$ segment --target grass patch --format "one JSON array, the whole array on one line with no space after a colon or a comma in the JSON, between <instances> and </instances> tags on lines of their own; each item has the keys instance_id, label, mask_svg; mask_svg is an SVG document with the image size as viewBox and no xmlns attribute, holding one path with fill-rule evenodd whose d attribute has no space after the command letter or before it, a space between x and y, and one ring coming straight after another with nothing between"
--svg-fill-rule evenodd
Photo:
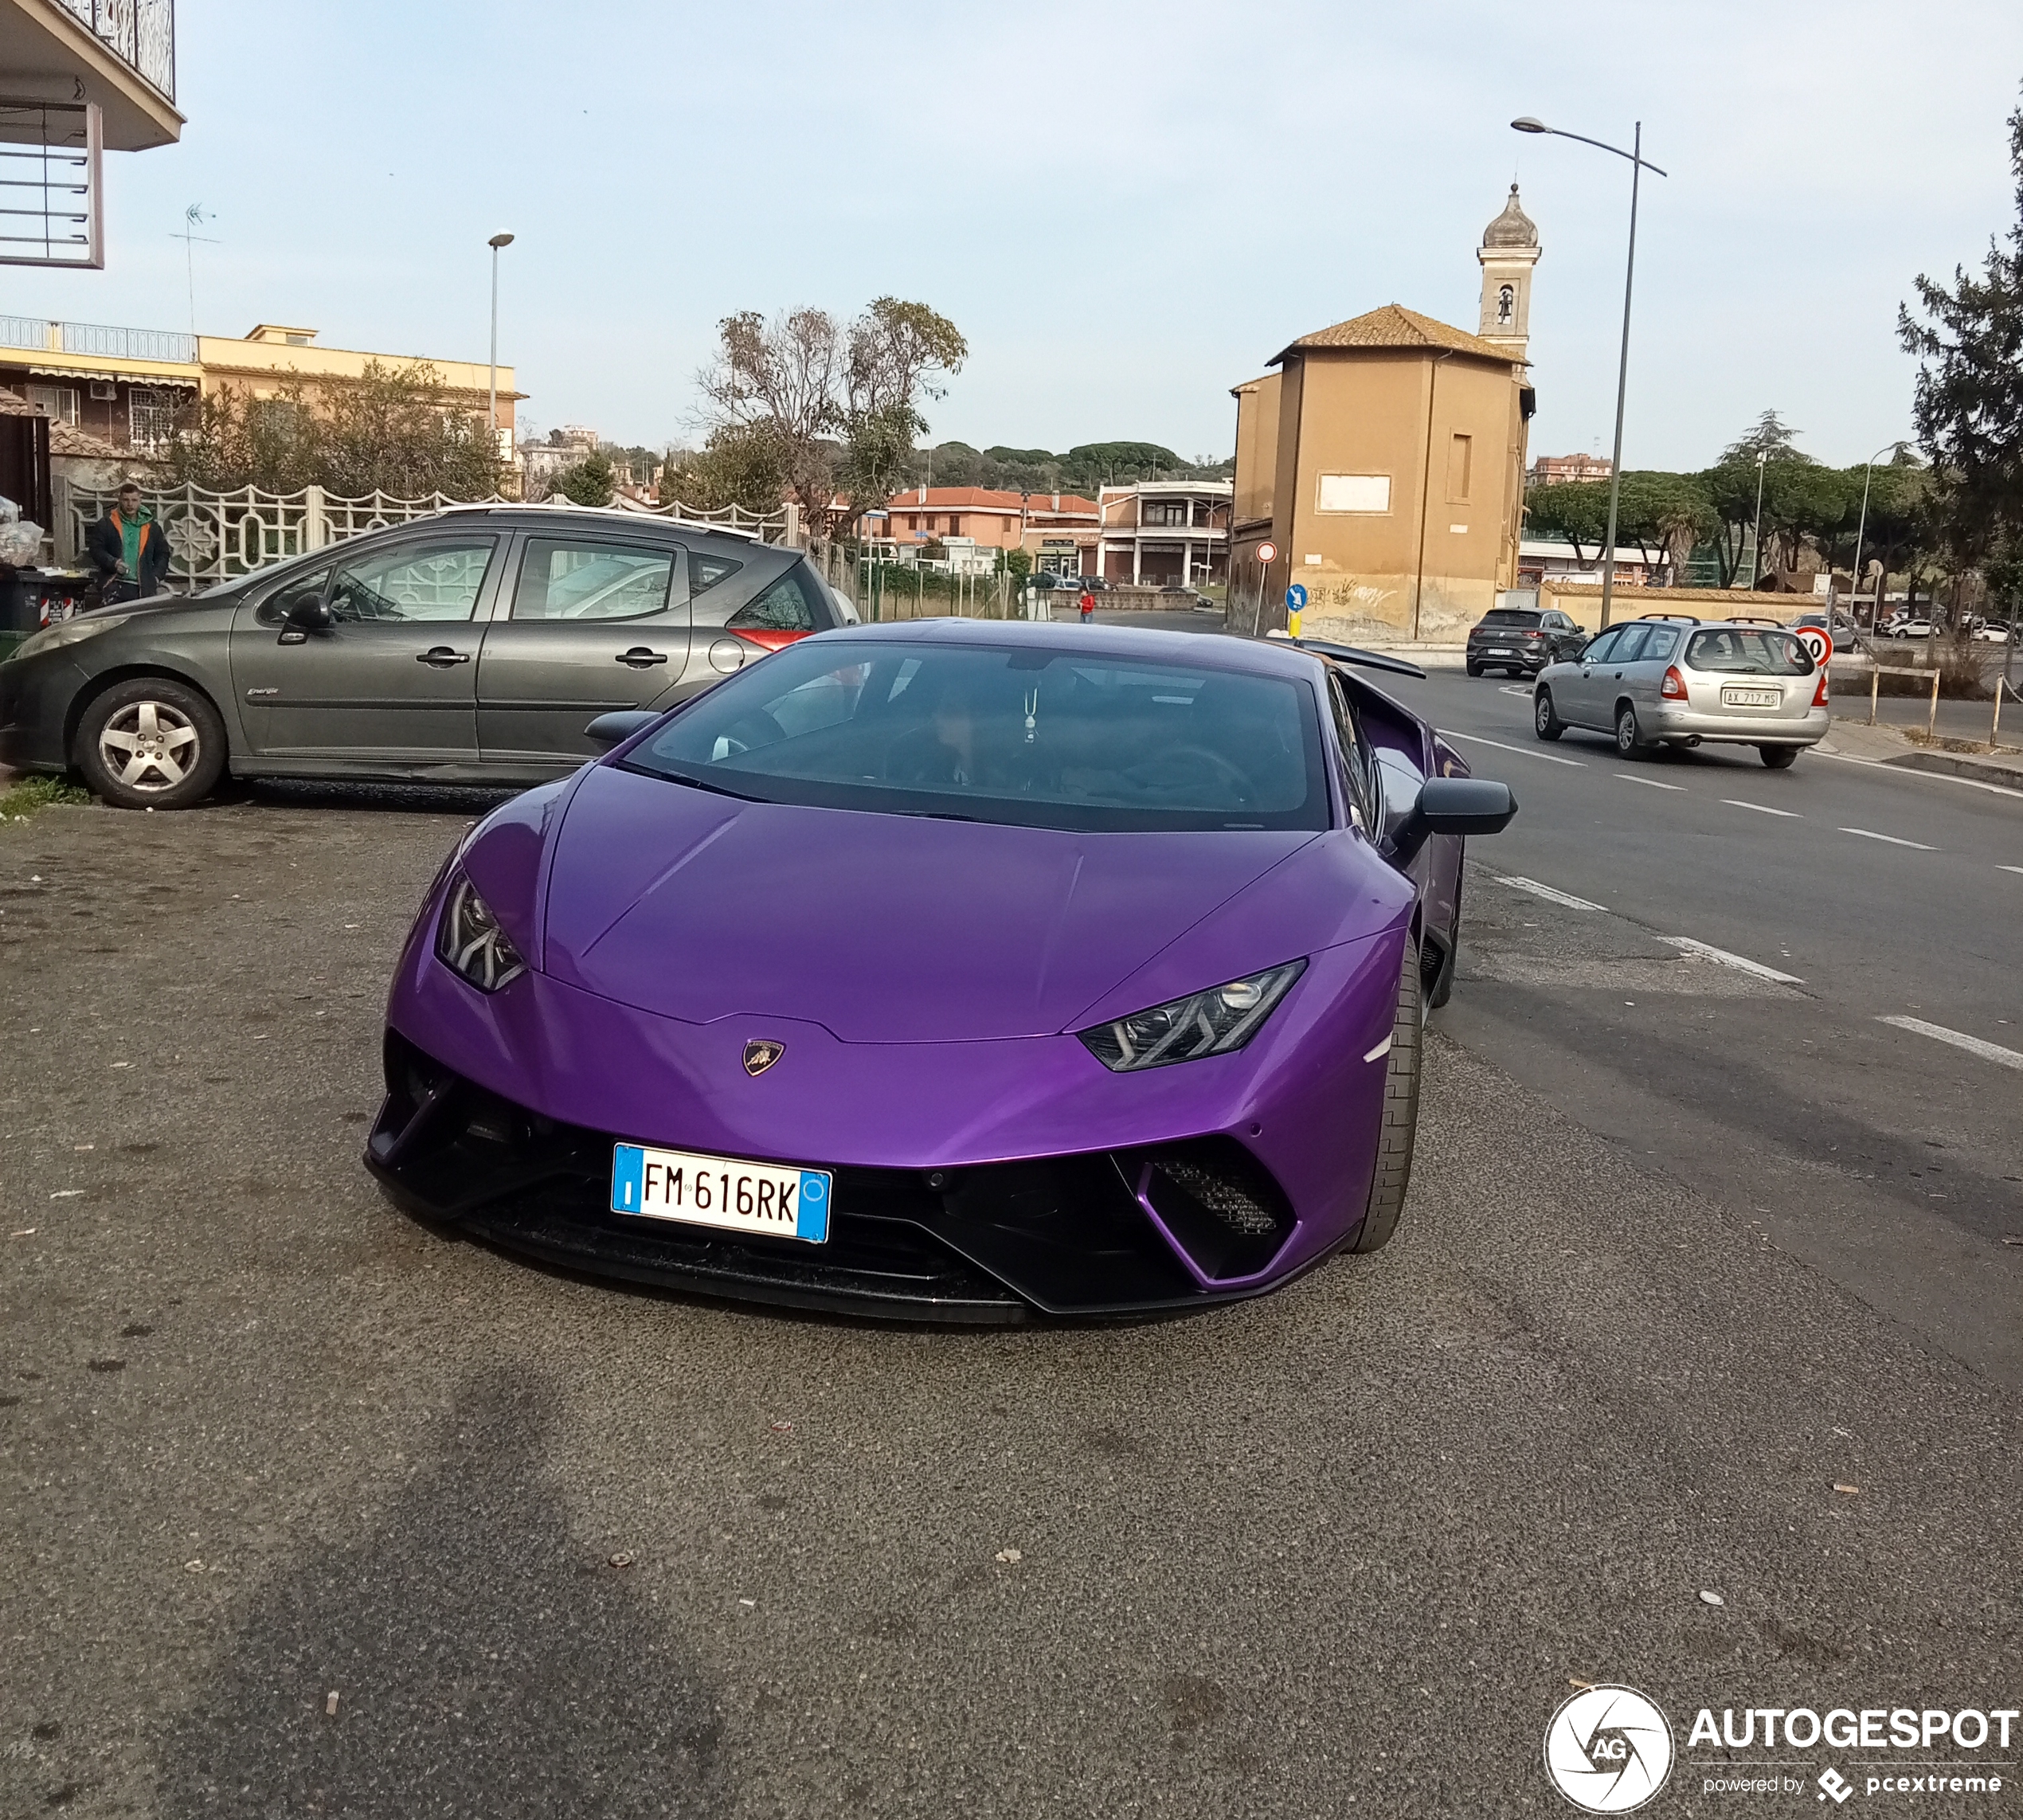
<instances>
[{"instance_id":1,"label":"grass patch","mask_svg":"<svg viewBox=\"0 0 2023 1820\"><path fill-rule=\"evenodd\" d=\"M38 810L54 804L88 805L94 800L88 792L63 778L43 775L33 775L22 777L0 794L0 822L23 821Z\"/></svg>"}]
</instances>

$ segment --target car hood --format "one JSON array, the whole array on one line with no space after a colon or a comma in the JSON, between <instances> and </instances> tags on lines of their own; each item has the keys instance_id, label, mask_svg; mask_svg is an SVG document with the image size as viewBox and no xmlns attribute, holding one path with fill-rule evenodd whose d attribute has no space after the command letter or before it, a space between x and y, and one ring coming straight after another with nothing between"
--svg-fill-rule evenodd
<instances>
[{"instance_id":1,"label":"car hood","mask_svg":"<svg viewBox=\"0 0 2023 1820\"><path fill-rule=\"evenodd\" d=\"M847 1043L994 1039L1057 1033L1220 906L1317 838L1313 833L1085 834L741 801L602 765L582 774L554 840L540 951L544 972L619 1002L691 1022L769 1016L818 1022Z\"/></svg>"}]
</instances>

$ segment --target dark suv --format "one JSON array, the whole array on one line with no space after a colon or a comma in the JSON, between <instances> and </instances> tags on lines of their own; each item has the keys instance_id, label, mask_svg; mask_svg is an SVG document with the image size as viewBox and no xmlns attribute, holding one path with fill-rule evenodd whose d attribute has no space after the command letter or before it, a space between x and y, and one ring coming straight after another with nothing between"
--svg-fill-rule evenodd
<instances>
[{"instance_id":1,"label":"dark suv","mask_svg":"<svg viewBox=\"0 0 2023 1820\"><path fill-rule=\"evenodd\" d=\"M1469 676L1479 676L1487 670L1503 670L1521 678L1535 677L1547 664L1573 655L1584 645L1589 635L1567 615L1555 609L1500 608L1491 609L1467 636L1465 665Z\"/></svg>"},{"instance_id":2,"label":"dark suv","mask_svg":"<svg viewBox=\"0 0 2023 1820\"><path fill-rule=\"evenodd\" d=\"M81 614L29 637L0 667L0 765L49 773L77 769L94 793L119 807L178 808L201 800L223 775L530 784L564 775L603 748L583 732L592 718L612 710L666 708L788 641L855 619L799 552L709 527L605 509L455 508L281 562L188 598L159 597Z\"/></svg>"}]
</instances>

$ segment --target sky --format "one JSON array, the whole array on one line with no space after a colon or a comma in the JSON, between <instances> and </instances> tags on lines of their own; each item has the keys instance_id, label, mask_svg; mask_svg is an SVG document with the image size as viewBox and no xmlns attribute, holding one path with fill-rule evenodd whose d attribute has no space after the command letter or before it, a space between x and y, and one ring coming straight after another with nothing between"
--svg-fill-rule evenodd
<instances>
[{"instance_id":1,"label":"sky","mask_svg":"<svg viewBox=\"0 0 2023 1820\"><path fill-rule=\"evenodd\" d=\"M1472 330L1480 291L1475 248L1515 176L1542 238L1532 309L1535 454L1607 451L1613 430L1630 166L1582 144L1511 131L1519 114L1623 146L1640 117L1649 160L1641 207L1624 456L1628 468L1700 468L1772 408L1815 457L1844 466L1908 433L1913 371L1895 328L1915 276L1976 264L2017 214L2004 121L2023 96L2023 8L2011 0L1529 1L1524 4L1079 0L1079 3L628 5L615 0L179 0L178 146L106 158L107 269L93 274L0 268L0 313L188 329L190 252L202 332L241 335L260 320L315 326L324 344L447 358L487 358L490 235L516 234L501 262L500 358L516 366L523 428L585 423L620 443L699 440L696 376L727 313L815 304L847 315L883 293L925 301L956 322L971 356L929 413L932 439L1054 448L1121 438L1160 442L1189 457L1230 452L1236 386L1297 335L1393 301ZM172 237L193 202L210 217L194 249Z\"/></svg>"}]
</instances>

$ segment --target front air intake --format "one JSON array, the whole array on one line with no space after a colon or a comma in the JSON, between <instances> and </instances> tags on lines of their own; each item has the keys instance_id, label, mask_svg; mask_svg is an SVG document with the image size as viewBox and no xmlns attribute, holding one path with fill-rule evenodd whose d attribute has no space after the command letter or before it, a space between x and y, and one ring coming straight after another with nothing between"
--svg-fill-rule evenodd
<instances>
[{"instance_id":1,"label":"front air intake","mask_svg":"<svg viewBox=\"0 0 2023 1820\"><path fill-rule=\"evenodd\" d=\"M1294 1224L1290 1207L1275 1180L1250 1152L1232 1138L1213 1136L1142 1153L1144 1200L1203 1274L1212 1282L1246 1277L1263 1269L1281 1247Z\"/></svg>"}]
</instances>

